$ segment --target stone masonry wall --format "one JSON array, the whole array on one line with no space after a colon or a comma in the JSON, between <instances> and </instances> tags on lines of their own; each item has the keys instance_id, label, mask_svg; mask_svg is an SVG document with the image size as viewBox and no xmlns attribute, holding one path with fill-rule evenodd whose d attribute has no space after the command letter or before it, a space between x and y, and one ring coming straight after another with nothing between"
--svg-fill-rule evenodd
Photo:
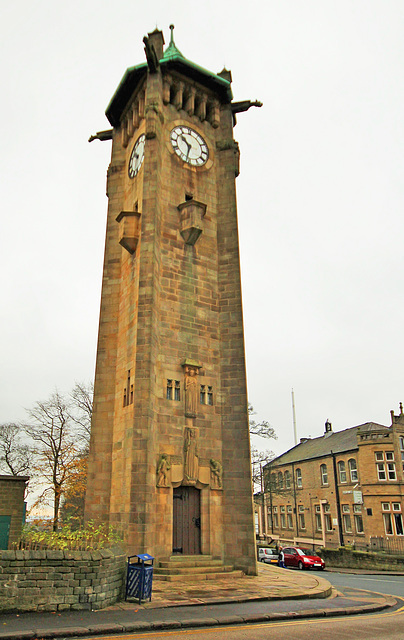
<instances>
[{"instance_id":1,"label":"stone masonry wall","mask_svg":"<svg viewBox=\"0 0 404 640\"><path fill-rule=\"evenodd\" d=\"M126 556L114 554L111 550L102 549L95 551L64 551L54 550L32 551L20 551L16 550L0 551L0 611L29 611L92 610L104 608L114 603L124 595L125 566Z\"/></svg>"},{"instance_id":2,"label":"stone masonry wall","mask_svg":"<svg viewBox=\"0 0 404 640\"><path fill-rule=\"evenodd\" d=\"M321 555L324 559L327 565L331 567L337 567L367 569L371 569L383 571L404 571L404 557L385 555L368 552L362 552L343 549L334 550L326 548L321 550Z\"/></svg>"},{"instance_id":3,"label":"stone masonry wall","mask_svg":"<svg viewBox=\"0 0 404 640\"><path fill-rule=\"evenodd\" d=\"M12 548L13 543L18 541L20 535L23 522L24 506L24 498L26 487L29 477L27 476L12 476L0 475L0 515L11 517L10 527L8 543L8 548Z\"/></svg>"}]
</instances>

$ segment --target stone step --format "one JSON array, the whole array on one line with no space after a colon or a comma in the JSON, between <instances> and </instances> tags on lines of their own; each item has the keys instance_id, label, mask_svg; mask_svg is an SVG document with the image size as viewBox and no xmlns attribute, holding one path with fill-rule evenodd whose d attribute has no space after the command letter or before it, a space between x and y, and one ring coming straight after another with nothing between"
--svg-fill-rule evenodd
<instances>
[{"instance_id":1,"label":"stone step","mask_svg":"<svg viewBox=\"0 0 404 640\"><path fill-rule=\"evenodd\" d=\"M188 562L203 561L220 560L220 558L209 555L204 554L192 555L182 555L173 555L168 558L163 558L162 561L167 561L172 562L170 561L181 562Z\"/></svg>"},{"instance_id":2,"label":"stone step","mask_svg":"<svg viewBox=\"0 0 404 640\"><path fill-rule=\"evenodd\" d=\"M228 579L239 578L243 577L244 573L240 570L227 572L217 573L204 573L196 575L194 574L159 574L155 575L155 579L159 581L178 582L185 582L188 584L194 583L198 583L204 580L219 580L224 578Z\"/></svg>"},{"instance_id":3,"label":"stone step","mask_svg":"<svg viewBox=\"0 0 404 640\"><path fill-rule=\"evenodd\" d=\"M206 560L207 559L199 560L193 561L189 560L185 561L165 561L161 560L159 563L160 568L183 568L206 567L219 567L223 564L221 560L212 560L214 559Z\"/></svg>"},{"instance_id":4,"label":"stone step","mask_svg":"<svg viewBox=\"0 0 404 640\"><path fill-rule=\"evenodd\" d=\"M170 564L161 562L159 567L154 569L154 575L166 574L175 575L181 574L182 575L192 574L215 573L227 573L233 570L233 565L224 565L219 561L213 566L200 566L196 565L192 566L173 566Z\"/></svg>"}]
</instances>

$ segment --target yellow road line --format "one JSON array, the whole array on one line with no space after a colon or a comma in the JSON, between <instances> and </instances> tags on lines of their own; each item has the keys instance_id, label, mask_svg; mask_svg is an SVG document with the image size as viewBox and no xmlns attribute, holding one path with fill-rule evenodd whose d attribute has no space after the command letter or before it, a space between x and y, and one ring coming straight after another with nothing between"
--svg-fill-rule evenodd
<instances>
[{"instance_id":1,"label":"yellow road line","mask_svg":"<svg viewBox=\"0 0 404 640\"><path fill-rule=\"evenodd\" d=\"M167 636L178 635L185 635L207 633L216 633L225 627L232 626L238 630L244 630L251 629L252 623L248 624L222 625L211 627L207 627L192 629L186 629L164 630L148 632L143 633L140 629L128 635L119 634L119 640L132 640L135 636L139 638L151 638L163 635ZM349 618L357 618L358 614L353 615L337 616L331 616L313 619L299 619L272 621L253 624L254 628L264 628L278 626L296 626L304 624L316 625L332 620L333 622L346 620ZM402 607L393 612L388 612L369 615L361 615L359 619L374 619L394 616L404 614L404 605ZM106 636L102 635L96 637L100 640L117 640L117 636Z\"/></svg>"}]
</instances>

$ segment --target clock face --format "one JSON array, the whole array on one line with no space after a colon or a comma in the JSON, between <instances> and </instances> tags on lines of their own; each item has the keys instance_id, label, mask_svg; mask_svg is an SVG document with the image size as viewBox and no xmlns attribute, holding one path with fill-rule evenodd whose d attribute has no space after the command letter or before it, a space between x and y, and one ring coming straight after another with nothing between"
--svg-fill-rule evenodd
<instances>
[{"instance_id":1,"label":"clock face","mask_svg":"<svg viewBox=\"0 0 404 640\"><path fill-rule=\"evenodd\" d=\"M128 172L129 178L134 178L137 174L142 164L144 157L145 134L141 134L136 141L131 154L128 167Z\"/></svg>"},{"instance_id":2,"label":"clock face","mask_svg":"<svg viewBox=\"0 0 404 640\"><path fill-rule=\"evenodd\" d=\"M192 129L186 126L181 125L175 127L171 132L170 137L171 143L176 154L185 162L193 166L201 166L205 164L209 156L208 146L202 136Z\"/></svg>"}]
</instances>

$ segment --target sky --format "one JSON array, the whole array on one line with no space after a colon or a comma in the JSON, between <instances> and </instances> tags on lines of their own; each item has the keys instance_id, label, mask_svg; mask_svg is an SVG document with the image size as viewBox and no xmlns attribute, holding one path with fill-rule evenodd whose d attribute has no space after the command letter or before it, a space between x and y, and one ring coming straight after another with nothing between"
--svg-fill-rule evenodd
<instances>
[{"instance_id":1,"label":"sky","mask_svg":"<svg viewBox=\"0 0 404 640\"><path fill-rule=\"evenodd\" d=\"M370 421L390 425L390 413L404 399L403 358L404 274L403 270L404 192L403 170L404 140L404 2L393 0L251 0L246 6L226 0L155 0L151 3L125 0L70 0L67 4L47 0L17 0L0 7L0 54L2 98L0 102L0 193L2 208L0 242L0 423L23 420L35 401L47 399L56 388L66 394L77 381L91 381L94 376L107 203L104 187L112 143L87 140L91 134L110 127L104 112L127 67L144 62L143 36L159 27L169 43L169 24L175 24L175 43L185 57L213 72L232 69L234 100L260 99L264 107L239 114L234 134L241 148L241 172L237 180L239 228L249 400L257 413L255 420L268 420L278 435L277 441L253 441L259 447L280 454L294 445L291 392L294 388L298 438L322 436L327 418L337 431Z\"/></svg>"}]
</instances>

